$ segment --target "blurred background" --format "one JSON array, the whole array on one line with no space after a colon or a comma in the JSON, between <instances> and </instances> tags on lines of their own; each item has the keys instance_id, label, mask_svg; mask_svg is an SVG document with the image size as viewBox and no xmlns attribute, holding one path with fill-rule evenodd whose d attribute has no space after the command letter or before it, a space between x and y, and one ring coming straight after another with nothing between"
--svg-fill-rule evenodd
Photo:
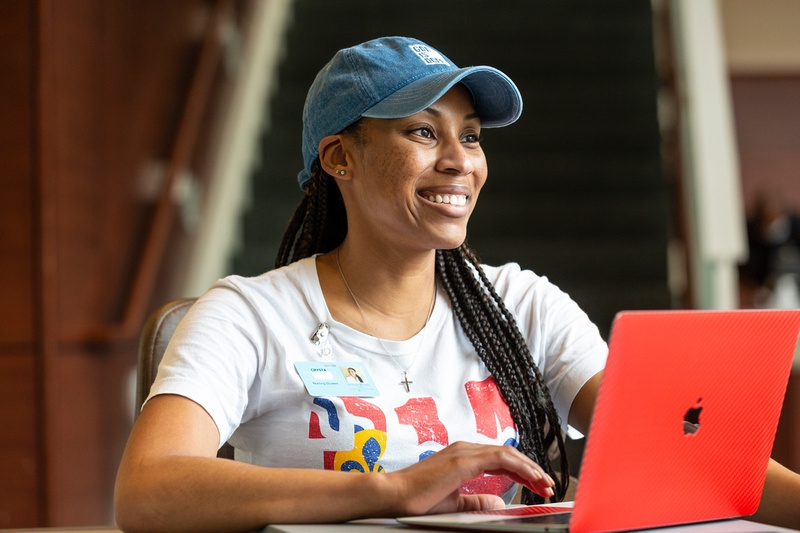
<instances>
[{"instance_id":1,"label":"blurred background","mask_svg":"<svg viewBox=\"0 0 800 533\"><path fill-rule=\"evenodd\" d=\"M798 307L800 170L800 3L795 0L494 0L385 1L363 0L5 0L0 6L0 464L0 528L112 524L113 476L134 417L133 394L139 332L147 315L158 305L179 297L200 295L216 278L232 273L251 275L270 269L288 218L302 195L295 178L301 168L300 137L303 99L315 74L337 49L389 34L414 36L441 50L460 66L488 64L503 70L518 84L526 104L521 120L511 127L483 132L490 173L467 237L486 264L514 261L548 277L573 296L607 336L615 313L624 309ZM800 472L800 371L797 367L790 383L773 456Z\"/></svg>"}]
</instances>

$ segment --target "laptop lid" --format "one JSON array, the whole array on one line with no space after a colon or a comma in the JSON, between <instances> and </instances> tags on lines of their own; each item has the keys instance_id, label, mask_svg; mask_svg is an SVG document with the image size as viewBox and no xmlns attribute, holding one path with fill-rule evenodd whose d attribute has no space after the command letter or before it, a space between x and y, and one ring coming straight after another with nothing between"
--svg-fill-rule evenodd
<instances>
[{"instance_id":1,"label":"laptop lid","mask_svg":"<svg viewBox=\"0 0 800 533\"><path fill-rule=\"evenodd\" d=\"M571 533L600 532L670 525L725 518L749 516L757 510L800 330L800 310L738 310L734 311L647 311L619 313L614 322L609 347L609 357L602 381L585 452L570 528Z\"/></svg>"},{"instance_id":2,"label":"laptop lid","mask_svg":"<svg viewBox=\"0 0 800 533\"><path fill-rule=\"evenodd\" d=\"M574 507L565 525L540 525L532 516L497 516L496 529L482 517L477 525L466 513L456 513L451 521L442 516L399 521L412 525L439 527L464 527L487 530L548 531L568 528L571 533L594 533L668 526L747 516L757 509L800 330L800 310L738 310L734 311L632 311L619 313L614 321L609 346L609 355L587 440Z\"/></svg>"}]
</instances>

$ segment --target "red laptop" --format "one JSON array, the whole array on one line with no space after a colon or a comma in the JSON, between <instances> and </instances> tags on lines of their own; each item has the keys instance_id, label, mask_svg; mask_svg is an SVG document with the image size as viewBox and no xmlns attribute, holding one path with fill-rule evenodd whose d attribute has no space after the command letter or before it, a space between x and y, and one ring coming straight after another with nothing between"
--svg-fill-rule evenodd
<instances>
[{"instance_id":1,"label":"red laptop","mask_svg":"<svg viewBox=\"0 0 800 533\"><path fill-rule=\"evenodd\" d=\"M750 516L757 509L800 331L800 310L741 310L733 311L637 311L620 313L613 324L608 359L589 433L574 505L559 509L556 515L543 517L537 507L511 507L502 512L468 513L402 518L401 523L421 527L517 531L568 531L572 533L596 533L670 526Z\"/></svg>"}]
</instances>

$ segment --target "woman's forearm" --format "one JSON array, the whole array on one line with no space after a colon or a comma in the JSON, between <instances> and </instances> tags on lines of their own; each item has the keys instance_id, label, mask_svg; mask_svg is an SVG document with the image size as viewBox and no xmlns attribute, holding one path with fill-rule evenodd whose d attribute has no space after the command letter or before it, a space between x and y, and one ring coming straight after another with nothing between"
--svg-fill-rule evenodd
<instances>
[{"instance_id":1,"label":"woman's forearm","mask_svg":"<svg viewBox=\"0 0 800 533\"><path fill-rule=\"evenodd\" d=\"M800 474L791 471L773 460L770 460L760 505L752 520L795 529L800 527L800 505L797 504L800 497Z\"/></svg>"},{"instance_id":2,"label":"woman's forearm","mask_svg":"<svg viewBox=\"0 0 800 533\"><path fill-rule=\"evenodd\" d=\"M135 465L122 465L118 476L115 497L116 518L119 527L125 532L166 531L252 531L270 523L313 522L338 522L365 516L388 516L400 514L397 504L398 498L392 497L387 477L381 474L357 474L306 469L272 469L216 458L171 456L151 460Z\"/></svg>"}]
</instances>

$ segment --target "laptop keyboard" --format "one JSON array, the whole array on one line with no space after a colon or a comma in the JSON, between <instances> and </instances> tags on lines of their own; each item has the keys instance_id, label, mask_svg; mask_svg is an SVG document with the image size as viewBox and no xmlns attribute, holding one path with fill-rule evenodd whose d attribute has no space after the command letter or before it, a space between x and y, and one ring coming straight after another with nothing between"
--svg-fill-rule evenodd
<instances>
[{"instance_id":1,"label":"laptop keyboard","mask_svg":"<svg viewBox=\"0 0 800 533\"><path fill-rule=\"evenodd\" d=\"M533 506L526 506L510 507L502 509L475 511L471 511L470 514L490 515L514 517L521 517L541 515L564 514L571 512L571 508L567 507L548 506L537 505Z\"/></svg>"}]
</instances>

